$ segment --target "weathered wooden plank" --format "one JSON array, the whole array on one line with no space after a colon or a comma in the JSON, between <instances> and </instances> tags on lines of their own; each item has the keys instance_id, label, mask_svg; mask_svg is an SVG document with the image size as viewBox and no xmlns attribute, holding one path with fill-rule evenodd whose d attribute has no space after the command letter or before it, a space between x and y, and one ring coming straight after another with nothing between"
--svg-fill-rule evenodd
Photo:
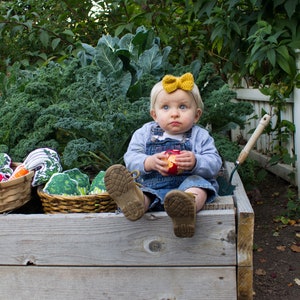
<instances>
[{"instance_id":1,"label":"weathered wooden plank","mask_svg":"<svg viewBox=\"0 0 300 300\"><path fill-rule=\"evenodd\" d=\"M151 300L155 299L164 300L203 300L212 299L232 300L236 299L235 267L208 267L204 268L198 267L183 267L179 268L175 267L155 268L145 267L141 268L137 267L55 267L9 266L11 267L0 267L0 281L1 299L6 300L17 300L30 299L35 300L48 299L63 300L90 299L105 300L109 299L128 300Z\"/></svg>"},{"instance_id":2,"label":"weathered wooden plank","mask_svg":"<svg viewBox=\"0 0 300 300\"><path fill-rule=\"evenodd\" d=\"M233 198L235 202L237 217L237 242L238 266L252 266L253 260L253 246L254 224L254 212L246 193L243 185L239 176L237 172L235 172L232 179L232 184L235 186ZM234 166L232 163L227 163L226 169L230 172Z\"/></svg>"},{"instance_id":3,"label":"weathered wooden plank","mask_svg":"<svg viewBox=\"0 0 300 300\"><path fill-rule=\"evenodd\" d=\"M254 212L243 185L241 180L237 172L235 172L232 179L232 184L235 186L233 198L235 203L237 218L237 223L236 227L237 235L237 277L238 299L246 299L250 300L253 299L253 249L254 227ZM226 169L229 173L234 169L234 164L230 163L226 163Z\"/></svg>"},{"instance_id":4,"label":"weathered wooden plank","mask_svg":"<svg viewBox=\"0 0 300 300\"><path fill-rule=\"evenodd\" d=\"M144 265L159 266L168 266L189 265L193 266L214 265L236 265L235 217L234 210L206 210L197 214L196 233L193 238L180 239L174 236L171 219L163 212L153 214L148 213L141 219L135 222L131 222L124 218L122 214L107 213L99 214L66 214L44 215L0 215L0 265L24 265L28 264L41 265L101 265L140 266Z\"/></svg>"},{"instance_id":5,"label":"weathered wooden plank","mask_svg":"<svg viewBox=\"0 0 300 300\"><path fill-rule=\"evenodd\" d=\"M237 268L237 289L238 299L241 300L252 300L253 298L253 268L251 267L247 267L241 266Z\"/></svg>"},{"instance_id":6,"label":"weathered wooden plank","mask_svg":"<svg viewBox=\"0 0 300 300\"><path fill-rule=\"evenodd\" d=\"M236 199L237 219L237 243L238 265L241 266L252 266L253 260L253 248L254 226L254 212L242 185L238 184L238 185L234 193L234 198Z\"/></svg>"},{"instance_id":7,"label":"weathered wooden plank","mask_svg":"<svg viewBox=\"0 0 300 300\"><path fill-rule=\"evenodd\" d=\"M221 197L217 197L214 202L204 205L203 209L206 210L210 210L227 209L234 209L234 204L232 196L223 196Z\"/></svg>"}]
</instances>

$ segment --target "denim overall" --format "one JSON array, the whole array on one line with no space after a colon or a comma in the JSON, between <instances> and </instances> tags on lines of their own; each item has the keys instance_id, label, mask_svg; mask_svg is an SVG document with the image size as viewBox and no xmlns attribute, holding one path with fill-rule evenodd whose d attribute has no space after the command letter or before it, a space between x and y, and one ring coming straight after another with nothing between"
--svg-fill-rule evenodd
<instances>
[{"instance_id":1,"label":"denim overall","mask_svg":"<svg viewBox=\"0 0 300 300\"><path fill-rule=\"evenodd\" d=\"M137 182L141 184L141 190L150 197L152 201L149 208L150 211L160 211L165 210L163 206L165 195L170 191L175 189L183 191L192 187L199 187L207 190L208 194L206 203L212 202L217 195L218 186L215 180L209 181L198 175L192 175L191 172L186 171L180 174L176 175L162 176L158 171L154 171L145 174L138 178L137 177ZM146 154L151 155L168 150L183 150L192 151L190 140L192 129L185 133L183 139L180 141L175 139L169 138L162 140L158 140L164 133L162 129L159 126L155 125L151 128L150 140L146 144Z\"/></svg>"}]
</instances>

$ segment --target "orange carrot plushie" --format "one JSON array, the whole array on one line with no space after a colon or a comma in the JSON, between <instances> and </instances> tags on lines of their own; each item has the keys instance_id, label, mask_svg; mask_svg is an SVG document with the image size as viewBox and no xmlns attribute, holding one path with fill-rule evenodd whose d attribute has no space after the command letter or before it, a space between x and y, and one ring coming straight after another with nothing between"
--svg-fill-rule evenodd
<instances>
[{"instance_id":1,"label":"orange carrot plushie","mask_svg":"<svg viewBox=\"0 0 300 300\"><path fill-rule=\"evenodd\" d=\"M16 179L23 176L27 175L29 172L29 171L25 166L24 164L21 164L17 166L13 173L9 178L8 180L10 181L11 180Z\"/></svg>"}]
</instances>

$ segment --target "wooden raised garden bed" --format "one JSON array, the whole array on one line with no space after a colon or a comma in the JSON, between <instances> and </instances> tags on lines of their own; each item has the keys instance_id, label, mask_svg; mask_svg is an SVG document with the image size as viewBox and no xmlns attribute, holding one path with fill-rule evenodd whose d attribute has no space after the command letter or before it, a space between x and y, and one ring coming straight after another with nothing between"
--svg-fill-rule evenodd
<instances>
[{"instance_id":1,"label":"wooden raised garden bed","mask_svg":"<svg viewBox=\"0 0 300 300\"><path fill-rule=\"evenodd\" d=\"M218 197L216 203L206 206L197 216L196 234L193 238L181 239L174 236L171 219L164 212L148 213L141 219L131 223L120 214L110 213L88 214L0 214L0 281L1 299L90 299L135 299L158 300L227 299L252 299L252 257L254 214L238 174L234 174L232 184L236 186L233 196ZM226 162L226 169L229 174L234 166Z\"/></svg>"}]
</instances>

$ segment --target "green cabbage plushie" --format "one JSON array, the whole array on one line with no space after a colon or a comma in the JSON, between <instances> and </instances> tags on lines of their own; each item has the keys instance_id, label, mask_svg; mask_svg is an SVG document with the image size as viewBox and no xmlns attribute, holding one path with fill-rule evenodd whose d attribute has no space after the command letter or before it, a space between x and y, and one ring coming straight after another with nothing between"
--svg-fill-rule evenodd
<instances>
[{"instance_id":1,"label":"green cabbage plushie","mask_svg":"<svg viewBox=\"0 0 300 300\"><path fill-rule=\"evenodd\" d=\"M66 170L62 173L68 174L69 175L71 179L75 180L78 184L78 189L81 195L87 195L90 188L90 183L88 175L81 172L78 168L73 168L75 169Z\"/></svg>"},{"instance_id":2,"label":"green cabbage plushie","mask_svg":"<svg viewBox=\"0 0 300 300\"><path fill-rule=\"evenodd\" d=\"M78 188L78 183L74 180L67 174L63 173L56 173L51 176L49 180L44 187L43 190L46 193L56 195L67 195L72 196L81 195Z\"/></svg>"},{"instance_id":3,"label":"green cabbage plushie","mask_svg":"<svg viewBox=\"0 0 300 300\"><path fill-rule=\"evenodd\" d=\"M89 194L100 194L107 191L106 190L106 189L104 181L105 171L100 171L97 175L93 180L91 184L90 190Z\"/></svg>"}]
</instances>

